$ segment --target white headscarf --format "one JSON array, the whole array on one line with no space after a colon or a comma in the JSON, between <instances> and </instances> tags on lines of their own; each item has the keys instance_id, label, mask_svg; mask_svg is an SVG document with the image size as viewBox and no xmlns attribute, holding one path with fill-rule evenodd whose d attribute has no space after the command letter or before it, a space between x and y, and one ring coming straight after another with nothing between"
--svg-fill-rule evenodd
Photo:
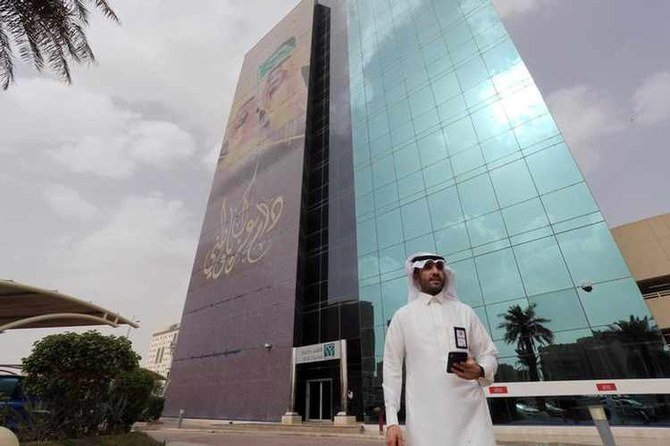
<instances>
[{"instance_id":1,"label":"white headscarf","mask_svg":"<svg viewBox=\"0 0 670 446\"><path fill-rule=\"evenodd\" d=\"M445 281L445 286L442 291L438 294L448 299L457 299L455 287L455 273L447 264L445 259L441 256L437 254L424 252L418 252L408 257L405 263L405 270L408 277L408 303L418 298L419 298L421 292L414 280L414 269L422 267L427 260L441 261L444 263Z\"/></svg>"}]
</instances>

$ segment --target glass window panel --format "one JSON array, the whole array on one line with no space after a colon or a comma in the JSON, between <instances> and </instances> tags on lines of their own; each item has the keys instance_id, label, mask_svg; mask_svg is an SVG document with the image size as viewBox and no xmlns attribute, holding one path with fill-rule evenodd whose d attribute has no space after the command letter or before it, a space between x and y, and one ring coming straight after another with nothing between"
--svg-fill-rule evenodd
<instances>
[{"instance_id":1,"label":"glass window panel","mask_svg":"<svg viewBox=\"0 0 670 446\"><path fill-rule=\"evenodd\" d=\"M471 15L467 20L473 35L477 34L499 23L498 15L492 5L487 5Z\"/></svg>"},{"instance_id":2,"label":"glass window panel","mask_svg":"<svg viewBox=\"0 0 670 446\"><path fill-rule=\"evenodd\" d=\"M436 252L435 242L432 232L423 236L412 239L405 242L405 249L408 255L419 252Z\"/></svg>"},{"instance_id":3,"label":"glass window panel","mask_svg":"<svg viewBox=\"0 0 670 446\"><path fill-rule=\"evenodd\" d=\"M471 121L469 117L467 117L446 126L444 130L444 133L448 147L449 153L452 155L472 146L477 144L478 140Z\"/></svg>"},{"instance_id":4,"label":"glass window panel","mask_svg":"<svg viewBox=\"0 0 670 446\"><path fill-rule=\"evenodd\" d=\"M451 56L454 64L458 64L470 59L473 55L477 54L479 50L474 40L473 39L469 39L462 44L451 51Z\"/></svg>"},{"instance_id":5,"label":"glass window panel","mask_svg":"<svg viewBox=\"0 0 670 446\"><path fill-rule=\"evenodd\" d=\"M477 246L492 242L506 237L505 227L500 212L494 212L478 218L468 221L467 226L472 246Z\"/></svg>"},{"instance_id":6,"label":"glass window panel","mask_svg":"<svg viewBox=\"0 0 670 446\"><path fill-rule=\"evenodd\" d=\"M488 78L489 75L483 60L481 57L474 57L456 70L456 73L460 83L462 90L466 90L474 86Z\"/></svg>"},{"instance_id":7,"label":"glass window panel","mask_svg":"<svg viewBox=\"0 0 670 446\"><path fill-rule=\"evenodd\" d=\"M391 140L389 134L384 134L384 135L371 141L370 144L370 152L372 158L378 158L388 153L392 150Z\"/></svg>"},{"instance_id":8,"label":"glass window panel","mask_svg":"<svg viewBox=\"0 0 670 446\"><path fill-rule=\"evenodd\" d=\"M438 131L431 134L417 141L417 146L422 166L425 167L444 159L447 155L446 146L442 133Z\"/></svg>"},{"instance_id":9,"label":"glass window panel","mask_svg":"<svg viewBox=\"0 0 670 446\"><path fill-rule=\"evenodd\" d=\"M462 205L464 214L467 219L473 218L485 214L494 210L498 207L489 176L485 174L462 182L458 184L458 190Z\"/></svg>"},{"instance_id":10,"label":"glass window panel","mask_svg":"<svg viewBox=\"0 0 670 446\"><path fill-rule=\"evenodd\" d=\"M385 321L383 326L376 327L374 328L375 346L375 356L382 356L384 352L385 337L386 325ZM389 322L394 312L393 311L387 319Z\"/></svg>"},{"instance_id":11,"label":"glass window panel","mask_svg":"<svg viewBox=\"0 0 670 446\"><path fill-rule=\"evenodd\" d=\"M405 61L405 66L408 72L405 79L405 84L407 88L408 92L410 92L418 88L427 84L429 79L426 71L424 67L422 61L415 65L410 62Z\"/></svg>"},{"instance_id":12,"label":"glass window panel","mask_svg":"<svg viewBox=\"0 0 670 446\"><path fill-rule=\"evenodd\" d=\"M360 196L356 196L355 200L356 210L356 214L358 220L363 216L368 214L374 211L374 201L373 194L371 193L366 195Z\"/></svg>"},{"instance_id":13,"label":"glass window panel","mask_svg":"<svg viewBox=\"0 0 670 446\"><path fill-rule=\"evenodd\" d=\"M506 113L512 126L517 126L535 117L548 113L548 110L540 93L534 84L505 96L502 101Z\"/></svg>"},{"instance_id":14,"label":"glass window panel","mask_svg":"<svg viewBox=\"0 0 670 446\"><path fill-rule=\"evenodd\" d=\"M398 180L398 194L400 199L403 199L424 191L424 186L423 175L421 171L418 171L413 173Z\"/></svg>"},{"instance_id":15,"label":"glass window panel","mask_svg":"<svg viewBox=\"0 0 670 446\"><path fill-rule=\"evenodd\" d=\"M484 52L482 56L488 68L492 75L496 75L508 71L521 61L519 54L511 40L506 40Z\"/></svg>"},{"instance_id":16,"label":"glass window panel","mask_svg":"<svg viewBox=\"0 0 670 446\"><path fill-rule=\"evenodd\" d=\"M379 216L376 219L378 242L381 249L396 244L403 239L402 226L402 222L399 209L396 209Z\"/></svg>"},{"instance_id":17,"label":"glass window panel","mask_svg":"<svg viewBox=\"0 0 670 446\"><path fill-rule=\"evenodd\" d=\"M491 331L488 319L485 308L484 306L478 306L473 308L478 318L484 326L488 333L490 334Z\"/></svg>"},{"instance_id":18,"label":"glass window panel","mask_svg":"<svg viewBox=\"0 0 670 446\"><path fill-rule=\"evenodd\" d=\"M354 172L356 195L363 195L372 192L372 175L370 166L366 166L366 167L359 169Z\"/></svg>"},{"instance_id":19,"label":"glass window panel","mask_svg":"<svg viewBox=\"0 0 670 446\"><path fill-rule=\"evenodd\" d=\"M450 51L451 50L455 49L462 44L472 39L472 36L468 26L467 22L463 22L453 27L444 34L445 40Z\"/></svg>"},{"instance_id":20,"label":"glass window panel","mask_svg":"<svg viewBox=\"0 0 670 446\"><path fill-rule=\"evenodd\" d=\"M399 146L411 140L414 136L414 128L412 122L407 122L407 123L400 125L391 129L391 136L394 146Z\"/></svg>"},{"instance_id":21,"label":"glass window panel","mask_svg":"<svg viewBox=\"0 0 670 446\"><path fill-rule=\"evenodd\" d=\"M409 122L411 120L411 116L410 109L408 101L403 99L397 103L389 107L389 122L392 128L393 127Z\"/></svg>"},{"instance_id":22,"label":"glass window panel","mask_svg":"<svg viewBox=\"0 0 670 446\"><path fill-rule=\"evenodd\" d=\"M446 255L464 250L470 248L470 244L465 225L461 223L435 232L435 239L437 252Z\"/></svg>"},{"instance_id":23,"label":"glass window panel","mask_svg":"<svg viewBox=\"0 0 670 446\"><path fill-rule=\"evenodd\" d=\"M428 200L433 226L436 230L445 227L451 226L462 221L463 217L457 191L455 187L451 187L429 195Z\"/></svg>"},{"instance_id":24,"label":"glass window panel","mask_svg":"<svg viewBox=\"0 0 670 446\"><path fill-rule=\"evenodd\" d=\"M574 286L566 267L555 238L553 237L548 237L513 247L527 295L541 294Z\"/></svg>"},{"instance_id":25,"label":"glass window panel","mask_svg":"<svg viewBox=\"0 0 670 446\"><path fill-rule=\"evenodd\" d=\"M457 95L461 92L459 84L455 74L451 72L432 80L431 85L434 96L437 103L442 102Z\"/></svg>"},{"instance_id":26,"label":"glass window panel","mask_svg":"<svg viewBox=\"0 0 670 446\"><path fill-rule=\"evenodd\" d=\"M589 326L576 291L573 288L531 297L530 296L529 301L537 305L535 311L537 316L550 320L542 324L554 332L565 330L582 329Z\"/></svg>"},{"instance_id":27,"label":"glass window panel","mask_svg":"<svg viewBox=\"0 0 670 446\"><path fill-rule=\"evenodd\" d=\"M368 144L362 144L357 146L354 146L353 150L353 154L354 168L370 162L370 150Z\"/></svg>"},{"instance_id":28,"label":"glass window panel","mask_svg":"<svg viewBox=\"0 0 670 446\"><path fill-rule=\"evenodd\" d=\"M443 57L447 57L447 50L444 41L440 38L438 38L433 40L424 47L422 51L424 55L424 59L427 66Z\"/></svg>"},{"instance_id":29,"label":"glass window panel","mask_svg":"<svg viewBox=\"0 0 670 446\"><path fill-rule=\"evenodd\" d=\"M524 291L511 247L499 251L486 254L475 258L484 298L487 304L513 299L524 295Z\"/></svg>"},{"instance_id":30,"label":"glass window panel","mask_svg":"<svg viewBox=\"0 0 670 446\"><path fill-rule=\"evenodd\" d=\"M383 158L377 161L372 163L372 170L375 188L378 188L396 179L395 170L395 166L394 159L392 155L388 155Z\"/></svg>"},{"instance_id":31,"label":"glass window panel","mask_svg":"<svg viewBox=\"0 0 670 446\"><path fill-rule=\"evenodd\" d=\"M404 269L405 251L403 244L401 243L379 251L380 270L382 274Z\"/></svg>"},{"instance_id":32,"label":"glass window panel","mask_svg":"<svg viewBox=\"0 0 670 446\"><path fill-rule=\"evenodd\" d=\"M428 87L424 87L415 92L409 97L410 107L413 116L416 117L422 114L428 110L435 107L435 103L433 99L432 90Z\"/></svg>"},{"instance_id":33,"label":"glass window panel","mask_svg":"<svg viewBox=\"0 0 670 446\"><path fill-rule=\"evenodd\" d=\"M439 125L439 118L436 109L431 109L419 116L414 120L414 126L417 136L421 135L427 131Z\"/></svg>"},{"instance_id":34,"label":"glass window panel","mask_svg":"<svg viewBox=\"0 0 670 446\"><path fill-rule=\"evenodd\" d=\"M499 41L500 40L508 37L507 33L504 26L500 23L499 23L485 30L476 36L475 35L475 40L477 44L480 48L485 48Z\"/></svg>"},{"instance_id":35,"label":"glass window panel","mask_svg":"<svg viewBox=\"0 0 670 446\"><path fill-rule=\"evenodd\" d=\"M387 113L384 111L376 114L370 117L368 122L369 130L369 134L370 140L375 139L389 132L388 117Z\"/></svg>"},{"instance_id":36,"label":"glass window panel","mask_svg":"<svg viewBox=\"0 0 670 446\"><path fill-rule=\"evenodd\" d=\"M385 91L385 95L387 103L394 104L406 98L406 94L407 95L405 86L404 82L399 83L393 87Z\"/></svg>"},{"instance_id":37,"label":"glass window panel","mask_svg":"<svg viewBox=\"0 0 670 446\"><path fill-rule=\"evenodd\" d=\"M392 204L397 202L398 198L398 191L396 182L392 182L375 190L375 201L377 209L381 209Z\"/></svg>"},{"instance_id":38,"label":"glass window panel","mask_svg":"<svg viewBox=\"0 0 670 446\"><path fill-rule=\"evenodd\" d=\"M420 236L432 231L430 216L426 199L420 199L402 207L402 217L405 239L409 239Z\"/></svg>"},{"instance_id":39,"label":"glass window panel","mask_svg":"<svg viewBox=\"0 0 670 446\"><path fill-rule=\"evenodd\" d=\"M547 210L550 222L554 223L598 211L597 206L584 182L547 194L541 197L542 200Z\"/></svg>"},{"instance_id":40,"label":"glass window panel","mask_svg":"<svg viewBox=\"0 0 670 446\"><path fill-rule=\"evenodd\" d=\"M582 181L582 177L574 161L565 144L559 144L548 149L538 152L527 157L528 166L538 189L541 194L547 193L565 186Z\"/></svg>"},{"instance_id":41,"label":"glass window panel","mask_svg":"<svg viewBox=\"0 0 670 446\"><path fill-rule=\"evenodd\" d=\"M629 320L631 316L638 318L643 318L650 315L638 288L635 282L631 279L627 279L595 284L592 291L588 293L578 288L578 291L588 319L592 327L609 325L621 320Z\"/></svg>"},{"instance_id":42,"label":"glass window panel","mask_svg":"<svg viewBox=\"0 0 670 446\"><path fill-rule=\"evenodd\" d=\"M369 254L358 258L358 272L360 278L368 278L379 274L379 263L376 251L375 253Z\"/></svg>"},{"instance_id":43,"label":"glass window panel","mask_svg":"<svg viewBox=\"0 0 670 446\"><path fill-rule=\"evenodd\" d=\"M475 130L481 141L486 140L492 137L509 130L510 128L508 120L504 110L500 102L495 103L485 107L472 114L471 118L474 124Z\"/></svg>"},{"instance_id":44,"label":"glass window panel","mask_svg":"<svg viewBox=\"0 0 670 446\"><path fill-rule=\"evenodd\" d=\"M505 328L501 328L500 324L504 322L504 315L511 308L517 305L525 310L528 306L528 300L524 298L522 299L518 299L502 303L498 303L493 305L486 305L486 311L489 321L491 329L491 335L494 340L503 340L505 333ZM503 344L501 343L496 343L496 345Z\"/></svg>"},{"instance_id":45,"label":"glass window panel","mask_svg":"<svg viewBox=\"0 0 670 446\"><path fill-rule=\"evenodd\" d=\"M519 150L519 147L515 135L511 130L498 135L493 138L481 143L483 155L486 162L490 162L511 154Z\"/></svg>"},{"instance_id":46,"label":"glass window panel","mask_svg":"<svg viewBox=\"0 0 670 446\"><path fill-rule=\"evenodd\" d=\"M424 169L424 179L426 187L427 188L441 184L452 179L454 175L452 169L450 159L446 159L433 164L432 164Z\"/></svg>"},{"instance_id":47,"label":"glass window panel","mask_svg":"<svg viewBox=\"0 0 670 446\"><path fill-rule=\"evenodd\" d=\"M400 149L394 153L395 165L398 177L403 177L421 169L421 164L416 144L413 143Z\"/></svg>"},{"instance_id":48,"label":"glass window panel","mask_svg":"<svg viewBox=\"0 0 670 446\"><path fill-rule=\"evenodd\" d=\"M443 123L451 121L459 117L465 116L467 113L467 106L462 96L461 95L457 95L452 98L444 102L438 106L438 114L440 119Z\"/></svg>"},{"instance_id":49,"label":"glass window panel","mask_svg":"<svg viewBox=\"0 0 670 446\"><path fill-rule=\"evenodd\" d=\"M444 55L444 56L427 66L427 71L431 79L437 77L446 71L453 68L453 63L448 55Z\"/></svg>"},{"instance_id":50,"label":"glass window panel","mask_svg":"<svg viewBox=\"0 0 670 446\"><path fill-rule=\"evenodd\" d=\"M479 306L483 304L483 300L474 262L471 258L463 261L455 262L449 266L454 270L456 277L456 292L460 300L470 306L473 307Z\"/></svg>"},{"instance_id":51,"label":"glass window panel","mask_svg":"<svg viewBox=\"0 0 670 446\"><path fill-rule=\"evenodd\" d=\"M472 148L458 153L451 157L454 175L461 175L485 164L480 148L477 146L473 146Z\"/></svg>"},{"instance_id":52,"label":"glass window panel","mask_svg":"<svg viewBox=\"0 0 670 446\"><path fill-rule=\"evenodd\" d=\"M469 108L474 106L485 101L489 101L492 102L496 100L494 98L497 94L496 89L491 81L487 79L483 82L469 89L464 92L464 97Z\"/></svg>"},{"instance_id":53,"label":"glass window panel","mask_svg":"<svg viewBox=\"0 0 670 446\"><path fill-rule=\"evenodd\" d=\"M493 170L490 173L496 194L501 207L506 207L537 196L537 192L527 167L523 160L519 160Z\"/></svg>"},{"instance_id":54,"label":"glass window panel","mask_svg":"<svg viewBox=\"0 0 670 446\"><path fill-rule=\"evenodd\" d=\"M377 249L377 244L376 229L374 220L368 220L357 225L357 233L356 233L358 244L357 242L358 253L359 255L366 254Z\"/></svg>"},{"instance_id":55,"label":"glass window panel","mask_svg":"<svg viewBox=\"0 0 670 446\"><path fill-rule=\"evenodd\" d=\"M505 223L510 236L541 228L549 225L546 214L539 199L536 198L504 209L503 208L502 212Z\"/></svg>"},{"instance_id":56,"label":"glass window panel","mask_svg":"<svg viewBox=\"0 0 670 446\"><path fill-rule=\"evenodd\" d=\"M551 116L548 114L532 120L514 129L514 131L521 147L526 148L560 133L559 132Z\"/></svg>"},{"instance_id":57,"label":"glass window panel","mask_svg":"<svg viewBox=\"0 0 670 446\"><path fill-rule=\"evenodd\" d=\"M372 316L373 316L373 320L371 325L383 325L383 313L381 299L381 288L379 284L375 284L370 286L360 287L360 300L362 301L371 302L373 307ZM369 324L365 324L366 326Z\"/></svg>"},{"instance_id":58,"label":"glass window panel","mask_svg":"<svg viewBox=\"0 0 670 446\"><path fill-rule=\"evenodd\" d=\"M407 280L404 276L399 278L383 282L382 282L381 287L384 310L384 314L386 321L390 320L397 309L403 306L407 301L407 295L408 289Z\"/></svg>"},{"instance_id":59,"label":"glass window panel","mask_svg":"<svg viewBox=\"0 0 670 446\"><path fill-rule=\"evenodd\" d=\"M628 270L608 228L604 222L590 226L570 231L557 235L558 242L571 274L576 284L580 284L584 282L601 282L625 277L630 275Z\"/></svg>"},{"instance_id":60,"label":"glass window panel","mask_svg":"<svg viewBox=\"0 0 670 446\"><path fill-rule=\"evenodd\" d=\"M514 88L519 84L532 78L523 62L519 62L507 70L491 77L497 91L504 93Z\"/></svg>"}]
</instances>

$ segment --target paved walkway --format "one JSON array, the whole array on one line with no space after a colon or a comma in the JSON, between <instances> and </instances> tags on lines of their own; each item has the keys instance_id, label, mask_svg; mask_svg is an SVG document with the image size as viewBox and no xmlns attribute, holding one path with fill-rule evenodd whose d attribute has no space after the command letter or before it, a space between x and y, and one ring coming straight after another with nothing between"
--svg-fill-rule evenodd
<instances>
[{"instance_id":1,"label":"paved walkway","mask_svg":"<svg viewBox=\"0 0 670 446\"><path fill-rule=\"evenodd\" d=\"M146 432L158 441L167 440L166 446L260 446L332 446L368 446L385 444L381 439L356 439L337 437L327 437L280 435L265 434L217 432L213 433L190 432L160 431Z\"/></svg>"}]
</instances>

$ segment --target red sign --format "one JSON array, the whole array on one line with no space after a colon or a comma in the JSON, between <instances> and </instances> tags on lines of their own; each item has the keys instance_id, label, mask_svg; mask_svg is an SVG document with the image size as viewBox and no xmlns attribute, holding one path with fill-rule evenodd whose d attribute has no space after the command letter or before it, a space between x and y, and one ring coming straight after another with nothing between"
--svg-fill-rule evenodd
<instances>
[{"instance_id":1,"label":"red sign","mask_svg":"<svg viewBox=\"0 0 670 446\"><path fill-rule=\"evenodd\" d=\"M490 386L489 389L490 394L506 394L508 393L508 389L507 386Z\"/></svg>"},{"instance_id":2,"label":"red sign","mask_svg":"<svg viewBox=\"0 0 670 446\"><path fill-rule=\"evenodd\" d=\"M596 383L597 390L600 391L616 391L617 387L615 383L609 382L611 383Z\"/></svg>"}]
</instances>

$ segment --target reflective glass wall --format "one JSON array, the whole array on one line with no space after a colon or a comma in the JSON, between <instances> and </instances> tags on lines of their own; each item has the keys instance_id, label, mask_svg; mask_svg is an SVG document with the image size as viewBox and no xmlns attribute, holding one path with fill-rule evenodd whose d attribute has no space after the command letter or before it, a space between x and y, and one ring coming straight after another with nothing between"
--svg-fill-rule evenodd
<instances>
[{"instance_id":1,"label":"reflective glass wall","mask_svg":"<svg viewBox=\"0 0 670 446\"><path fill-rule=\"evenodd\" d=\"M348 32L356 216L359 298L370 303L371 314L361 318L363 338L374 344L362 354L366 411L381 403L381 366L385 329L394 312L406 302L407 288L403 260L415 251L435 251L446 256L457 275L457 289L461 300L472 306L491 333L501 354L498 381L516 381L670 376L670 360L655 325L570 152L529 73L489 0L350 0ZM527 327L534 334L529 341L514 334Z\"/></svg>"}]
</instances>

